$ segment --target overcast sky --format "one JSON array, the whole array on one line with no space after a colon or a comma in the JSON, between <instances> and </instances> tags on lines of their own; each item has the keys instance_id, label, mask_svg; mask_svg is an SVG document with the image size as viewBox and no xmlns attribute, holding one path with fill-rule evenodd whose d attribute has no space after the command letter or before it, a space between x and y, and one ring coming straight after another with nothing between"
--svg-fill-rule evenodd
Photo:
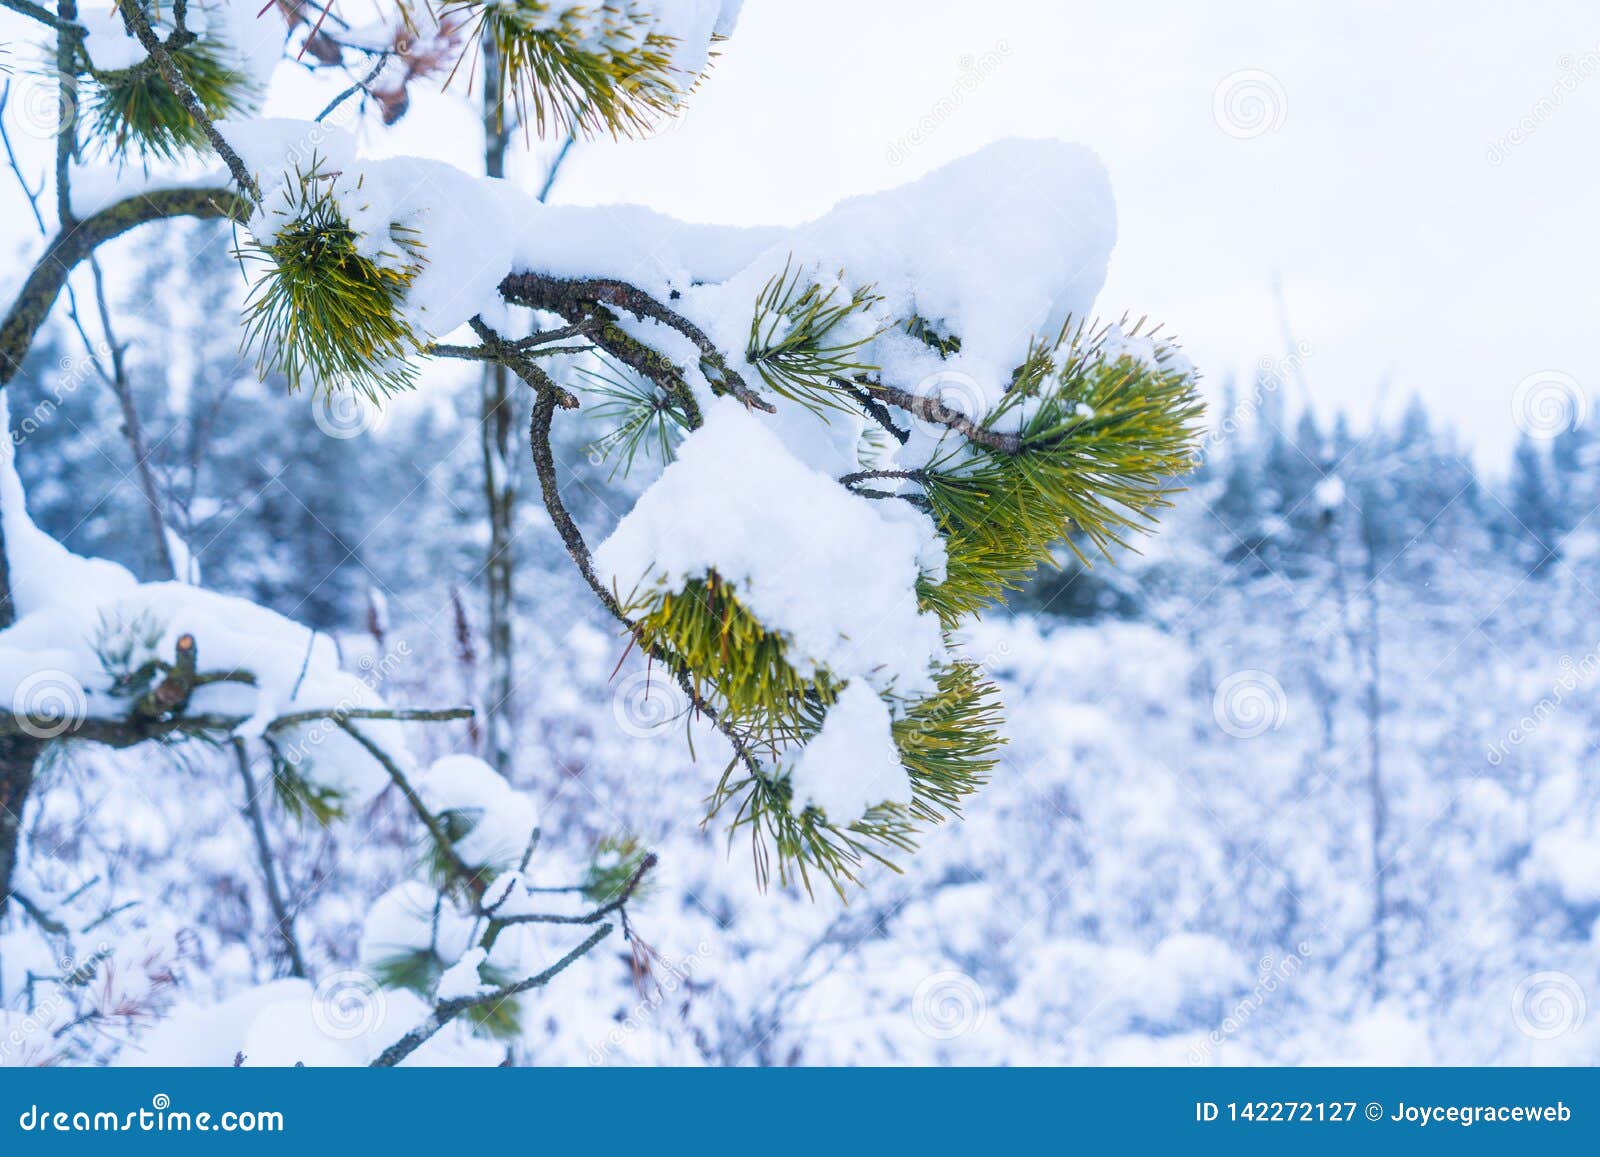
<instances>
[{"instance_id":1,"label":"overcast sky","mask_svg":"<svg viewBox=\"0 0 1600 1157\"><path fill-rule=\"evenodd\" d=\"M1519 5L1462 2L1078 3L1071 0L748 0L737 32L681 124L650 141L580 145L565 167L555 196L571 201L637 200L689 219L741 223L798 221L821 213L843 195L893 186L1004 135L1064 138L1094 147L1108 166L1117 195L1121 233L1100 312L1148 314L1178 335L1214 386L1285 350L1272 280L1279 275L1296 337L1309 345L1306 372L1319 406L1394 413L1414 391L1442 408L1491 463L1500 463L1513 435L1512 394L1527 374L1558 370L1592 389L1600 380L1591 334L1599 305L1596 190L1600 153L1600 8L1587 0L1550 0ZM416 101L414 114L374 150L434 153L470 166L481 144L460 92ZM300 84L273 111L310 116L322 93ZM14 228L16 199L7 191L0 228ZM526 158L521 179L537 183L540 158Z\"/></svg>"}]
</instances>

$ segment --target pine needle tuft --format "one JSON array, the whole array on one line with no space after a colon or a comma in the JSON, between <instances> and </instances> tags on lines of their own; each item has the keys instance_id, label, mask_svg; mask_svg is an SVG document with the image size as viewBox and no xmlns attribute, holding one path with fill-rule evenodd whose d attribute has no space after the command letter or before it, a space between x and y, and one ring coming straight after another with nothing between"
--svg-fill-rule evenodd
<instances>
[{"instance_id":1,"label":"pine needle tuft","mask_svg":"<svg viewBox=\"0 0 1600 1157\"><path fill-rule=\"evenodd\" d=\"M265 264L265 272L256 280L245 306L246 347L257 351L258 373L281 372L293 392L309 379L314 390L354 389L375 401L413 386L418 371L410 359L423 343L402 313L403 300L423 261L420 240L409 230L391 226L389 239L394 248L372 258L358 248L358 238L332 192L333 175L324 173L315 157L310 167L285 184L280 207L266 211L283 223L244 245L238 256Z\"/></svg>"},{"instance_id":2,"label":"pine needle tuft","mask_svg":"<svg viewBox=\"0 0 1600 1157\"><path fill-rule=\"evenodd\" d=\"M463 17L475 42L492 44L492 67L497 68L502 92L514 103L522 123L532 123L539 134L636 136L648 134L662 120L673 115L683 94L694 85L696 78L682 75L671 62L676 39L651 30L655 17L649 6L634 0L596 0L594 4L560 7L541 0L441 0L438 13Z\"/></svg>"}]
</instances>

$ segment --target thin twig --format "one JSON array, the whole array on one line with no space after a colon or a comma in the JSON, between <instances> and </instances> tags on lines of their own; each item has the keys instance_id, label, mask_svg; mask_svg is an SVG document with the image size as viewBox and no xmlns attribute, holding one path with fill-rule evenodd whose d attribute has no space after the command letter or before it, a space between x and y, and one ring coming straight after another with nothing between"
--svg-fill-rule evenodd
<instances>
[{"instance_id":1,"label":"thin twig","mask_svg":"<svg viewBox=\"0 0 1600 1157\"><path fill-rule=\"evenodd\" d=\"M313 120L320 123L338 108L344 101L357 92L369 92L368 86L379 76L387 62L390 54L388 51L383 51L378 56L368 74L348 87L332 99Z\"/></svg>"},{"instance_id":2,"label":"thin twig","mask_svg":"<svg viewBox=\"0 0 1600 1157\"><path fill-rule=\"evenodd\" d=\"M510 925L530 923L573 925L584 925L597 923L613 912L623 908L640 885L645 875L658 864L658 858L653 852L644 857L639 866L613 899L589 912L575 915L540 913L518 914L499 916L487 911L480 911L479 915L488 917L502 925Z\"/></svg>"},{"instance_id":3,"label":"thin twig","mask_svg":"<svg viewBox=\"0 0 1600 1157\"><path fill-rule=\"evenodd\" d=\"M254 777L251 771L247 745L243 739L237 737L233 742L237 768L245 793L244 811L252 832L269 902L275 922L275 927L290 961L292 976L305 979L307 972L295 931L292 917L283 896Z\"/></svg>"},{"instance_id":4,"label":"thin twig","mask_svg":"<svg viewBox=\"0 0 1600 1157\"><path fill-rule=\"evenodd\" d=\"M606 924L596 929L580 944L551 966L535 976L480 994L439 1002L424 1021L386 1049L371 1063L371 1067L393 1067L401 1062L452 1020L470 1009L488 1004L497 1004L528 991L545 986L555 977L591 951L614 930L612 925Z\"/></svg>"},{"instance_id":5,"label":"thin twig","mask_svg":"<svg viewBox=\"0 0 1600 1157\"><path fill-rule=\"evenodd\" d=\"M149 454L131 385L126 372L125 346L117 340L107 296L103 272L96 256L92 252L89 259L101 327L111 360L112 372L111 386L120 406L124 434L134 459L135 476L151 522L157 558L168 574L181 581L187 581L187 575L179 574L170 546L161 497L149 460Z\"/></svg>"},{"instance_id":6,"label":"thin twig","mask_svg":"<svg viewBox=\"0 0 1600 1157\"><path fill-rule=\"evenodd\" d=\"M438 852L454 876L475 896L481 894L484 883L481 874L468 867L460 858L442 825L427 807L416 790L391 756L346 718L337 719L338 725L355 739L385 770L428 832Z\"/></svg>"}]
</instances>

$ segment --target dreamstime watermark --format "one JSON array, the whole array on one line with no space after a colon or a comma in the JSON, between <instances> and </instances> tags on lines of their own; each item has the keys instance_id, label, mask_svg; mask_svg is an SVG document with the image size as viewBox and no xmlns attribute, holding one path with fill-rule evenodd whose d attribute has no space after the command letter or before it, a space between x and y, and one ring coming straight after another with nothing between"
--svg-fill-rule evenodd
<instances>
[{"instance_id":1,"label":"dreamstime watermark","mask_svg":"<svg viewBox=\"0 0 1600 1157\"><path fill-rule=\"evenodd\" d=\"M1557 79L1546 94L1538 99L1506 133L1491 141L1486 151L1486 159L1491 166L1501 166L1514 150L1527 142L1537 130L1556 115L1571 95L1588 79L1600 71L1600 47L1578 54L1563 54L1557 58Z\"/></svg>"},{"instance_id":2,"label":"dreamstime watermark","mask_svg":"<svg viewBox=\"0 0 1600 1157\"><path fill-rule=\"evenodd\" d=\"M57 974L52 977L31 974L27 988L29 1003L26 1012L0 1020L5 1026L4 1036L0 1038L0 1066L21 1065L27 1066L52 1063L66 1030L60 1026L61 1014L73 1005L72 991L82 991L94 975L96 965L111 953L111 945L101 940L87 958L64 956L56 962ZM45 981L52 982L42 999L35 1002L32 997L36 985Z\"/></svg>"},{"instance_id":3,"label":"dreamstime watermark","mask_svg":"<svg viewBox=\"0 0 1600 1157\"><path fill-rule=\"evenodd\" d=\"M594 1066L604 1065L609 1060L613 1050L620 1048L631 1036L651 1023L668 999L686 985L694 973L713 955L710 941L701 940L692 955L678 961L661 960L655 971L656 983L649 995L638 1002L610 1031L602 1042L591 1047L588 1056L589 1063Z\"/></svg>"},{"instance_id":4,"label":"dreamstime watermark","mask_svg":"<svg viewBox=\"0 0 1600 1157\"><path fill-rule=\"evenodd\" d=\"M295 742L281 749L281 758L291 767L296 767L306 758L310 750L320 746L330 735L343 732L340 722L347 712L367 705L363 697L353 694L342 698L330 708L326 714L308 722ZM412 653L409 643L402 639L380 657L364 655L357 661L360 681L369 690L376 690L399 670Z\"/></svg>"},{"instance_id":5,"label":"dreamstime watermark","mask_svg":"<svg viewBox=\"0 0 1600 1157\"><path fill-rule=\"evenodd\" d=\"M57 364L58 372L51 381L49 394L37 402L15 422L10 432L13 445L20 446L52 419L63 402L77 391L92 374L97 360L111 357L110 345L102 339L83 353L62 355Z\"/></svg>"},{"instance_id":6,"label":"dreamstime watermark","mask_svg":"<svg viewBox=\"0 0 1600 1157\"><path fill-rule=\"evenodd\" d=\"M887 159L892 166L900 166L913 151L930 139L1001 66L1012 53L1008 41L999 40L990 49L978 54L965 54L959 58L957 79L948 91L939 97L918 119L915 125L887 147Z\"/></svg>"},{"instance_id":7,"label":"dreamstime watermark","mask_svg":"<svg viewBox=\"0 0 1600 1157\"><path fill-rule=\"evenodd\" d=\"M1309 340L1297 340L1289 354L1276 358L1264 358L1258 363L1250 395L1236 402L1225 416L1208 434L1206 440L1206 449L1216 449L1254 420L1270 396L1274 395L1294 377L1299 377L1315 350Z\"/></svg>"},{"instance_id":8,"label":"dreamstime watermark","mask_svg":"<svg viewBox=\"0 0 1600 1157\"><path fill-rule=\"evenodd\" d=\"M386 999L383 988L374 977L363 971L351 969L332 973L318 983L312 995L311 1013L313 1022L319 1031L333 1040L348 1040L369 1035L384 1023L386 1011Z\"/></svg>"},{"instance_id":9,"label":"dreamstime watermark","mask_svg":"<svg viewBox=\"0 0 1600 1157\"><path fill-rule=\"evenodd\" d=\"M5 1036L0 1039L0 1064L18 1063L28 1064L33 1062L40 1033L50 1034L53 1029L57 1015L69 1003L66 990L58 985L19 1018L8 1021ZM58 963L58 970L63 976L70 975L78 967L72 957L64 957Z\"/></svg>"},{"instance_id":10,"label":"dreamstime watermark","mask_svg":"<svg viewBox=\"0 0 1600 1157\"><path fill-rule=\"evenodd\" d=\"M648 669L625 676L615 687L612 697L612 714L620 730L634 738L657 738L663 736L666 725L683 716L691 707L689 696L675 680L661 671Z\"/></svg>"},{"instance_id":11,"label":"dreamstime watermark","mask_svg":"<svg viewBox=\"0 0 1600 1157\"><path fill-rule=\"evenodd\" d=\"M18 1126L25 1133L147 1132L171 1133L204 1132L285 1132L283 1112L270 1110L226 1110L221 1112L173 1110L170 1095L158 1093L151 1098L150 1106L122 1113L103 1110L89 1111L57 1110L32 1104L18 1116Z\"/></svg>"},{"instance_id":12,"label":"dreamstime watermark","mask_svg":"<svg viewBox=\"0 0 1600 1157\"><path fill-rule=\"evenodd\" d=\"M1549 1040L1577 1031L1583 1023L1587 1012L1586 993L1576 979L1564 972L1550 970L1531 973L1517 985L1511 997L1511 1010L1514 1023L1524 1035L1537 1040Z\"/></svg>"},{"instance_id":13,"label":"dreamstime watermark","mask_svg":"<svg viewBox=\"0 0 1600 1157\"><path fill-rule=\"evenodd\" d=\"M1259 961L1256 982L1251 991L1239 1000L1216 1028L1212 1029L1204 1041L1191 1047L1188 1060L1193 1065L1203 1064L1210 1059L1215 1049L1239 1032L1281 986L1300 973L1311 954L1310 945L1303 941L1280 959L1268 954Z\"/></svg>"},{"instance_id":14,"label":"dreamstime watermark","mask_svg":"<svg viewBox=\"0 0 1600 1157\"><path fill-rule=\"evenodd\" d=\"M1257 669L1246 669L1229 675L1218 684L1213 697L1213 716L1219 727L1229 735L1242 739L1251 739L1280 728L1287 718L1287 697L1279 681L1269 672Z\"/></svg>"},{"instance_id":15,"label":"dreamstime watermark","mask_svg":"<svg viewBox=\"0 0 1600 1157\"><path fill-rule=\"evenodd\" d=\"M1588 393L1573 376L1561 371L1546 369L1527 375L1518 383L1513 392L1511 406L1513 421L1520 431L1535 440L1548 441L1581 428L1587 419L1590 401Z\"/></svg>"},{"instance_id":16,"label":"dreamstime watermark","mask_svg":"<svg viewBox=\"0 0 1600 1157\"><path fill-rule=\"evenodd\" d=\"M1559 673L1548 694L1542 697L1506 731L1504 735L1486 749L1485 759L1492 766L1499 766L1510 753L1538 732L1551 717L1559 711L1573 693L1589 687L1600 672L1600 647L1575 660L1569 655L1563 655L1558 663Z\"/></svg>"},{"instance_id":17,"label":"dreamstime watermark","mask_svg":"<svg viewBox=\"0 0 1600 1157\"><path fill-rule=\"evenodd\" d=\"M1282 126L1287 116L1287 96L1283 85L1272 73L1259 69L1242 69L1231 73L1221 79L1213 92L1213 117L1219 128L1230 137L1242 140L1258 138L1276 130Z\"/></svg>"},{"instance_id":18,"label":"dreamstime watermark","mask_svg":"<svg viewBox=\"0 0 1600 1157\"><path fill-rule=\"evenodd\" d=\"M71 672L55 669L42 669L31 673L19 680L13 691L11 711L19 730L33 738L43 740L55 739L78 727L88 715L87 694L81 682Z\"/></svg>"},{"instance_id":19,"label":"dreamstime watermark","mask_svg":"<svg viewBox=\"0 0 1600 1157\"><path fill-rule=\"evenodd\" d=\"M924 978L914 991L911 1010L914 1023L921 1032L935 1040L950 1040L979 1030L986 1020L988 1004L985 991L977 981L966 973L954 969L936 972Z\"/></svg>"}]
</instances>

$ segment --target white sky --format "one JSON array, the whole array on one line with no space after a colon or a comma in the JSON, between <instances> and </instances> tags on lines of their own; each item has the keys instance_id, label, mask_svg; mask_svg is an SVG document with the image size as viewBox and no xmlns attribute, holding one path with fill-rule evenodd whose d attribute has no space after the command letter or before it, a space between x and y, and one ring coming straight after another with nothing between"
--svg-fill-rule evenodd
<instances>
[{"instance_id":1,"label":"white sky","mask_svg":"<svg viewBox=\"0 0 1600 1157\"><path fill-rule=\"evenodd\" d=\"M1319 406L1392 413L1420 392L1497 465L1513 437L1511 393L1526 374L1559 369L1592 390L1600 381L1590 330L1600 305L1596 194L1600 157L1600 8L1583 0L1549 0L1518 5L1461 2L1081 3L1070 0L748 0L739 28L681 124L651 141L579 145L562 175L556 198L584 202L635 200L692 220L789 223L822 213L839 197L898 184L1003 135L1054 137L1090 144L1108 165L1117 195L1121 234L1099 312L1148 314L1180 337L1213 386L1283 352L1272 278L1280 274L1297 337L1311 344L1306 370ZM470 166L482 145L461 93L417 99L412 115L374 151L427 152ZM1218 83L1240 70L1265 71L1282 97L1281 124L1248 140L1227 134L1213 115ZM906 140L987 53L996 66L917 144ZM1488 155L1562 80L1581 78L1497 166ZM312 115L326 89L296 83L274 112ZM0 232L18 231L18 197L0 192ZM537 184L539 163L521 164L524 182Z\"/></svg>"}]
</instances>

